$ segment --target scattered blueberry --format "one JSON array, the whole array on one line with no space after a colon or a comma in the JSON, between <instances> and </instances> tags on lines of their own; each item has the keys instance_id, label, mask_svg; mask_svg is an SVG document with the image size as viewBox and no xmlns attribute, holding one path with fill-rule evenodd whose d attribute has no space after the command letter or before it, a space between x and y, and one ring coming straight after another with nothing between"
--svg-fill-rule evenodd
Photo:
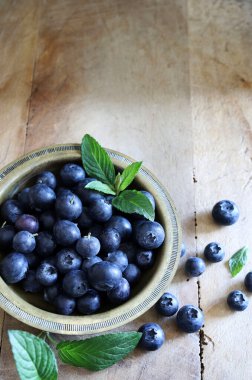
<instances>
[{"instance_id":1,"label":"scattered blueberry","mask_svg":"<svg viewBox=\"0 0 252 380\"><path fill-rule=\"evenodd\" d=\"M89 268L93 265L98 262L101 262L102 260L99 256L96 256L92 257L83 259L81 267L82 270L86 272L88 269Z\"/></svg>"},{"instance_id":2,"label":"scattered blueberry","mask_svg":"<svg viewBox=\"0 0 252 380\"><path fill-rule=\"evenodd\" d=\"M138 248L134 242L128 241L120 244L119 249L120 250L124 252L127 256L129 264L130 263L134 263L136 259L137 251L138 253Z\"/></svg>"},{"instance_id":3,"label":"scattered blueberry","mask_svg":"<svg viewBox=\"0 0 252 380\"><path fill-rule=\"evenodd\" d=\"M56 308L56 311L60 314L65 315L69 315L73 314L74 311L76 306L76 302L75 299L65 295L61 294L60 294L55 297L54 301L53 301Z\"/></svg>"},{"instance_id":4,"label":"scattered blueberry","mask_svg":"<svg viewBox=\"0 0 252 380\"><path fill-rule=\"evenodd\" d=\"M42 291L43 287L42 286L36 279L36 272L33 270L28 270L28 271L25 278L22 282L22 286L26 293L27 292L34 293L38 293Z\"/></svg>"},{"instance_id":5,"label":"scattered blueberry","mask_svg":"<svg viewBox=\"0 0 252 380\"><path fill-rule=\"evenodd\" d=\"M56 283L57 284L47 287L44 288L44 299L46 302L53 303L55 299L61 292L60 286Z\"/></svg>"},{"instance_id":6,"label":"scattered blueberry","mask_svg":"<svg viewBox=\"0 0 252 380\"><path fill-rule=\"evenodd\" d=\"M183 331L187 333L191 333L196 332L201 328L204 323L204 317L203 313L199 308L192 305L186 305L182 307L181 307L178 312L176 317L176 321L179 328Z\"/></svg>"},{"instance_id":7,"label":"scattered blueberry","mask_svg":"<svg viewBox=\"0 0 252 380\"><path fill-rule=\"evenodd\" d=\"M82 212L82 204L80 199L74 194L70 192L71 193L65 194L61 194L61 195L57 197L55 204L55 209L58 217L62 219L66 219L72 221L78 219Z\"/></svg>"},{"instance_id":8,"label":"scattered blueberry","mask_svg":"<svg viewBox=\"0 0 252 380\"><path fill-rule=\"evenodd\" d=\"M100 238L99 238L102 250L105 252L112 252L118 249L120 245L121 241L121 238L119 233L116 229L112 228L105 228L100 235Z\"/></svg>"},{"instance_id":9,"label":"scattered blueberry","mask_svg":"<svg viewBox=\"0 0 252 380\"><path fill-rule=\"evenodd\" d=\"M135 231L135 237L138 244L143 248L147 250L155 249L161 246L163 242L165 237L165 233L163 227L157 222L146 221L137 226L137 227Z\"/></svg>"},{"instance_id":10,"label":"scattered blueberry","mask_svg":"<svg viewBox=\"0 0 252 380\"><path fill-rule=\"evenodd\" d=\"M86 236L85 236L79 239L78 240L76 244L76 249L79 254L84 258L92 257L97 255L99 253L100 249L100 243L98 239L97 238L90 235Z\"/></svg>"},{"instance_id":11,"label":"scattered blueberry","mask_svg":"<svg viewBox=\"0 0 252 380\"><path fill-rule=\"evenodd\" d=\"M182 241L181 250L180 257L183 257L186 253L186 247L184 243Z\"/></svg>"},{"instance_id":12,"label":"scattered blueberry","mask_svg":"<svg viewBox=\"0 0 252 380\"><path fill-rule=\"evenodd\" d=\"M26 253L25 256L28 262L28 265L30 269L34 269L35 268L39 265L40 261L40 259L37 254L36 254L33 252L29 253Z\"/></svg>"},{"instance_id":13,"label":"scattered blueberry","mask_svg":"<svg viewBox=\"0 0 252 380\"><path fill-rule=\"evenodd\" d=\"M136 257L136 263L139 267L139 268L143 269L147 269L153 266L154 260L154 256L152 251L138 251Z\"/></svg>"},{"instance_id":14,"label":"scattered blueberry","mask_svg":"<svg viewBox=\"0 0 252 380\"><path fill-rule=\"evenodd\" d=\"M140 327L138 331L142 333L142 336L139 342L139 347L149 351L154 351L160 348L163 344L165 340L165 335L163 330L158 324L154 323L146 323Z\"/></svg>"},{"instance_id":15,"label":"scattered blueberry","mask_svg":"<svg viewBox=\"0 0 252 380\"><path fill-rule=\"evenodd\" d=\"M53 191L56 187L57 183L55 175L52 172L48 171L44 171L38 175L36 180L36 184L44 184L53 189Z\"/></svg>"},{"instance_id":16,"label":"scattered blueberry","mask_svg":"<svg viewBox=\"0 0 252 380\"><path fill-rule=\"evenodd\" d=\"M11 225L5 225L0 228L0 247L3 249L11 249L12 247L13 239L15 235L15 228Z\"/></svg>"},{"instance_id":17,"label":"scattered blueberry","mask_svg":"<svg viewBox=\"0 0 252 380\"><path fill-rule=\"evenodd\" d=\"M13 239L13 247L15 251L26 254L31 252L35 250L36 244L35 237L30 232L26 231L21 231L17 233L16 233Z\"/></svg>"},{"instance_id":18,"label":"scattered blueberry","mask_svg":"<svg viewBox=\"0 0 252 380\"><path fill-rule=\"evenodd\" d=\"M87 277L85 272L81 270L72 270L68 272L67 272L64 277L62 282L62 286L65 293L72 297L80 297L84 295L87 291L88 289Z\"/></svg>"},{"instance_id":19,"label":"scattered blueberry","mask_svg":"<svg viewBox=\"0 0 252 380\"><path fill-rule=\"evenodd\" d=\"M105 198L101 198L92 202L89 207L89 214L91 218L95 221L100 222L105 222L109 220L111 218L112 214L112 206Z\"/></svg>"},{"instance_id":20,"label":"scattered blueberry","mask_svg":"<svg viewBox=\"0 0 252 380\"><path fill-rule=\"evenodd\" d=\"M79 228L84 229L89 228L93 225L93 221L88 212L88 209L85 207L83 207L82 212L77 220L77 221Z\"/></svg>"},{"instance_id":21,"label":"scattered blueberry","mask_svg":"<svg viewBox=\"0 0 252 380\"><path fill-rule=\"evenodd\" d=\"M161 315L169 317L172 316L177 313L179 306L178 301L176 297L170 293L167 292L163 294L156 304L156 309Z\"/></svg>"},{"instance_id":22,"label":"scattered blueberry","mask_svg":"<svg viewBox=\"0 0 252 380\"><path fill-rule=\"evenodd\" d=\"M248 272L246 276L244 282L246 289L250 292L252 292L252 272Z\"/></svg>"},{"instance_id":23,"label":"scattered blueberry","mask_svg":"<svg viewBox=\"0 0 252 380\"><path fill-rule=\"evenodd\" d=\"M128 281L124 278L122 278L119 284L115 287L107 292L107 294L109 301L113 304L117 305L121 304L125 302L129 299L130 295L130 286Z\"/></svg>"},{"instance_id":24,"label":"scattered blueberry","mask_svg":"<svg viewBox=\"0 0 252 380\"><path fill-rule=\"evenodd\" d=\"M132 233L132 228L131 224L128 219L125 218L121 216L115 215L116 216L112 216L105 226L108 228L115 228L119 233L122 241L129 239Z\"/></svg>"},{"instance_id":25,"label":"scattered blueberry","mask_svg":"<svg viewBox=\"0 0 252 380\"><path fill-rule=\"evenodd\" d=\"M66 220L60 220L55 223L53 230L53 232L56 242L57 243L62 246L69 246L75 243L81 236L80 231L77 225L70 221Z\"/></svg>"},{"instance_id":26,"label":"scattered blueberry","mask_svg":"<svg viewBox=\"0 0 252 380\"><path fill-rule=\"evenodd\" d=\"M29 194L30 189L31 188L27 187L22 190L22 191L18 193L18 197L17 195L18 200L22 206L22 207L24 210L25 211L30 211L31 207L30 203Z\"/></svg>"},{"instance_id":27,"label":"scattered blueberry","mask_svg":"<svg viewBox=\"0 0 252 380\"><path fill-rule=\"evenodd\" d=\"M46 210L52 207L54 204L56 197L55 193L51 188L44 184L36 184L30 188L29 195L31 205L37 210L41 211L42 210Z\"/></svg>"},{"instance_id":28,"label":"scattered blueberry","mask_svg":"<svg viewBox=\"0 0 252 380\"><path fill-rule=\"evenodd\" d=\"M16 283L22 280L23 280L26 275L28 268L28 262L26 258L23 254L16 252L12 252L5 256L2 260L0 264L0 273L5 282L8 284Z\"/></svg>"},{"instance_id":29,"label":"scattered blueberry","mask_svg":"<svg viewBox=\"0 0 252 380\"><path fill-rule=\"evenodd\" d=\"M188 259L187 260L185 266L185 271L188 276L193 277L197 277L201 275L205 270L206 268L204 260L198 257L192 257Z\"/></svg>"},{"instance_id":30,"label":"scattered blueberry","mask_svg":"<svg viewBox=\"0 0 252 380\"><path fill-rule=\"evenodd\" d=\"M107 254L106 258L105 256L105 261L108 261L117 265L119 265L118 266L122 272L127 268L128 264L128 260L127 255L123 252L119 250L115 251Z\"/></svg>"},{"instance_id":31,"label":"scattered blueberry","mask_svg":"<svg viewBox=\"0 0 252 380\"><path fill-rule=\"evenodd\" d=\"M20 202L16 200L10 199L9 199L2 204L1 209L1 213L2 219L8 223L13 224L15 223L19 216L23 214L23 208Z\"/></svg>"},{"instance_id":32,"label":"scattered blueberry","mask_svg":"<svg viewBox=\"0 0 252 380\"><path fill-rule=\"evenodd\" d=\"M130 284L134 284L140 279L141 273L140 269L134 264L130 263L123 272L123 276Z\"/></svg>"},{"instance_id":33,"label":"scattered blueberry","mask_svg":"<svg viewBox=\"0 0 252 380\"><path fill-rule=\"evenodd\" d=\"M61 179L64 185L68 186L72 186L76 185L79 182L85 179L85 173L84 169L80 166L76 164L73 163L69 163L64 165L60 172Z\"/></svg>"},{"instance_id":34,"label":"scattered blueberry","mask_svg":"<svg viewBox=\"0 0 252 380\"><path fill-rule=\"evenodd\" d=\"M119 267L116 265L112 263L104 261L95 264L88 268L88 278L91 284L96 290L101 291L108 291L118 286L122 278L122 273Z\"/></svg>"},{"instance_id":35,"label":"scattered blueberry","mask_svg":"<svg viewBox=\"0 0 252 380\"><path fill-rule=\"evenodd\" d=\"M204 255L206 259L210 261L215 263L216 262L222 261L225 255L225 253L221 245L215 242L211 242L205 247L204 251Z\"/></svg>"},{"instance_id":36,"label":"scattered blueberry","mask_svg":"<svg viewBox=\"0 0 252 380\"><path fill-rule=\"evenodd\" d=\"M241 311L245 310L248 306L248 300L244 293L239 290L234 290L228 295L227 299L227 303L230 308L231 309L237 311Z\"/></svg>"},{"instance_id":37,"label":"scattered blueberry","mask_svg":"<svg viewBox=\"0 0 252 380\"><path fill-rule=\"evenodd\" d=\"M55 266L45 262L39 265L36 272L36 278L39 283L44 286L49 286L54 285L57 281L58 275L57 270Z\"/></svg>"},{"instance_id":38,"label":"scattered blueberry","mask_svg":"<svg viewBox=\"0 0 252 380\"><path fill-rule=\"evenodd\" d=\"M66 273L70 271L70 270L79 269L82 263L82 261L81 257L77 254L75 250L70 248L64 248L57 253L56 258L56 266L61 273Z\"/></svg>"},{"instance_id":39,"label":"scattered blueberry","mask_svg":"<svg viewBox=\"0 0 252 380\"><path fill-rule=\"evenodd\" d=\"M27 231L33 234L37 233L39 229L39 224L38 220L35 216L27 214L22 214L24 215L19 216L15 223L15 228L19 231Z\"/></svg>"},{"instance_id":40,"label":"scattered blueberry","mask_svg":"<svg viewBox=\"0 0 252 380\"><path fill-rule=\"evenodd\" d=\"M239 217L239 210L237 206L234 202L227 200L222 200L215 204L212 211L212 215L215 221L220 224L223 225L227 226L236 223Z\"/></svg>"},{"instance_id":41,"label":"scattered blueberry","mask_svg":"<svg viewBox=\"0 0 252 380\"><path fill-rule=\"evenodd\" d=\"M77 309L81 314L88 315L96 313L100 308L101 304L99 293L97 291L90 289L81 297L77 299Z\"/></svg>"}]
</instances>

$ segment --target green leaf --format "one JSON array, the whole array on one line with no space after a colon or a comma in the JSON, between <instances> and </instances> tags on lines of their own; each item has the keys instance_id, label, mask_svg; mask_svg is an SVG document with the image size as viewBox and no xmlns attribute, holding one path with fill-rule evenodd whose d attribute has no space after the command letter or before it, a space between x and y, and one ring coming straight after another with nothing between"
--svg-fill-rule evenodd
<instances>
[{"instance_id":1,"label":"green leaf","mask_svg":"<svg viewBox=\"0 0 252 380\"><path fill-rule=\"evenodd\" d=\"M115 169L113 164L108 154L105 149L101 147L99 143L92 137L90 135L86 134L83 138L81 146L81 152L83 165L85 169L89 176L94 177L98 180L108 185L113 186L115 179Z\"/></svg>"},{"instance_id":2,"label":"green leaf","mask_svg":"<svg viewBox=\"0 0 252 380\"><path fill-rule=\"evenodd\" d=\"M8 333L16 366L19 376L21 380L55 380L58 378L58 374L57 365L54 353L49 346L44 340L37 337L32 334L23 331L17 330L9 330Z\"/></svg>"},{"instance_id":3,"label":"green leaf","mask_svg":"<svg viewBox=\"0 0 252 380\"><path fill-rule=\"evenodd\" d=\"M115 195L115 192L107 185L99 181L93 181L89 183L85 186L85 188L94 190L107 194Z\"/></svg>"},{"instance_id":4,"label":"green leaf","mask_svg":"<svg viewBox=\"0 0 252 380\"><path fill-rule=\"evenodd\" d=\"M124 190L131 184L139 170L142 164L142 160L141 162L135 162L126 167L123 171L121 175L121 180L120 189L119 187L120 192Z\"/></svg>"},{"instance_id":5,"label":"green leaf","mask_svg":"<svg viewBox=\"0 0 252 380\"><path fill-rule=\"evenodd\" d=\"M117 196L120 192L121 176L121 174L119 173L117 173L115 180L114 186L116 191Z\"/></svg>"},{"instance_id":6,"label":"green leaf","mask_svg":"<svg viewBox=\"0 0 252 380\"><path fill-rule=\"evenodd\" d=\"M113 199L112 204L114 207L126 213L137 213L143 216L152 221L154 220L155 214L153 207L150 201L144 194L139 191L133 190L125 190Z\"/></svg>"},{"instance_id":7,"label":"green leaf","mask_svg":"<svg viewBox=\"0 0 252 380\"><path fill-rule=\"evenodd\" d=\"M245 246L236 252L229 260L229 266L232 277L235 277L242 269L245 265L247 261L247 257L249 249Z\"/></svg>"},{"instance_id":8,"label":"green leaf","mask_svg":"<svg viewBox=\"0 0 252 380\"><path fill-rule=\"evenodd\" d=\"M59 343L56 348L57 348L60 359L65 363L78 367L82 367L94 371L98 371L111 366L128 355L136 346L141 338L142 334L137 332L123 332L121 333L117 333L98 336L84 340L74 341L64 341Z\"/></svg>"}]
</instances>

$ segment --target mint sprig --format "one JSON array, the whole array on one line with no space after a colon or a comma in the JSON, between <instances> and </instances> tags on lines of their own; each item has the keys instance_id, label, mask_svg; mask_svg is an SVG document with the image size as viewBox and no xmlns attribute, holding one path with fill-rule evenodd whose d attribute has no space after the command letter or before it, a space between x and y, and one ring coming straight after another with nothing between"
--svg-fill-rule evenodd
<instances>
[{"instance_id":1,"label":"mint sprig","mask_svg":"<svg viewBox=\"0 0 252 380\"><path fill-rule=\"evenodd\" d=\"M47 333L43 332L44 339L26 332L18 330L9 330L8 334L17 370L21 380L58 380L58 374L57 364L54 352L45 341L46 337L54 345L62 362L73 366L85 368L94 371L98 371L109 367L126 357L137 345L143 333L135 332L126 332L102 335L83 340L75 341L63 341L58 343Z\"/></svg>"},{"instance_id":2,"label":"mint sprig","mask_svg":"<svg viewBox=\"0 0 252 380\"><path fill-rule=\"evenodd\" d=\"M229 260L229 266L232 277L235 277L242 269L245 265L247 261L248 257L248 251L249 251L248 247L245 246L237 251Z\"/></svg>"},{"instance_id":3,"label":"mint sprig","mask_svg":"<svg viewBox=\"0 0 252 380\"><path fill-rule=\"evenodd\" d=\"M87 134L82 138L81 150L83 166L89 176L96 178L97 180L86 185L85 188L95 190L107 194L116 195L112 203L114 207L125 213L137 213L144 216L148 219L154 221L155 213L152 204L146 196L140 192L135 190L126 190L128 186L132 183L137 174L141 168L142 162L135 162L129 165L120 173L115 174L115 168L107 152L94 138Z\"/></svg>"},{"instance_id":4,"label":"mint sprig","mask_svg":"<svg viewBox=\"0 0 252 380\"><path fill-rule=\"evenodd\" d=\"M78 367L82 367L94 371L98 371L109 367L125 357L135 348L143 334L136 332L121 332L123 333L118 333L103 335L83 340L75 341L65 341L61 342L56 346L60 359L65 363Z\"/></svg>"}]
</instances>

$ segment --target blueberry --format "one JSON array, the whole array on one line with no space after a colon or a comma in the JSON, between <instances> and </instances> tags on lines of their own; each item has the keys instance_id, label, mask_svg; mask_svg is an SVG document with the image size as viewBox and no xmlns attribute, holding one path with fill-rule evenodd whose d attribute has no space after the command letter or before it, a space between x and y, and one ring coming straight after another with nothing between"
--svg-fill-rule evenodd
<instances>
[{"instance_id":1,"label":"blueberry","mask_svg":"<svg viewBox=\"0 0 252 380\"><path fill-rule=\"evenodd\" d=\"M56 218L54 212L50 210L49 210L41 213L39 217L39 222L42 229L50 231L52 230L54 225L56 221Z\"/></svg>"},{"instance_id":2,"label":"blueberry","mask_svg":"<svg viewBox=\"0 0 252 380\"><path fill-rule=\"evenodd\" d=\"M82 205L81 201L76 195L72 193L67 193L69 194L62 194L56 198L55 209L58 216L60 218L72 221L78 219L82 212Z\"/></svg>"},{"instance_id":3,"label":"blueberry","mask_svg":"<svg viewBox=\"0 0 252 380\"><path fill-rule=\"evenodd\" d=\"M104 196L100 193L94 190L88 189L85 188L86 185L91 182L96 181L96 179L94 178L85 178L84 180L78 183L74 190L76 194L80 197L81 201L85 204L89 204L99 199L104 199Z\"/></svg>"},{"instance_id":4,"label":"blueberry","mask_svg":"<svg viewBox=\"0 0 252 380\"><path fill-rule=\"evenodd\" d=\"M139 342L139 347L149 351L154 351L160 348L163 344L165 340L165 335L163 330L158 324L154 323L146 323L139 328L138 332L142 332L142 336Z\"/></svg>"},{"instance_id":5,"label":"blueberry","mask_svg":"<svg viewBox=\"0 0 252 380\"><path fill-rule=\"evenodd\" d=\"M75 299L62 294L59 294L59 295L55 297L54 301L53 301L56 308L57 313L64 315L69 315L73 314L74 311L76 306L76 303Z\"/></svg>"},{"instance_id":6,"label":"blueberry","mask_svg":"<svg viewBox=\"0 0 252 380\"><path fill-rule=\"evenodd\" d=\"M39 264L40 261L38 256L33 252L29 253L26 253L25 256L28 262L29 269L30 268L36 268Z\"/></svg>"},{"instance_id":7,"label":"blueberry","mask_svg":"<svg viewBox=\"0 0 252 380\"><path fill-rule=\"evenodd\" d=\"M9 284L16 283L24 279L28 269L28 262L24 254L13 252L5 256L2 260L0 264L0 273L6 283Z\"/></svg>"},{"instance_id":8,"label":"blueberry","mask_svg":"<svg viewBox=\"0 0 252 380\"><path fill-rule=\"evenodd\" d=\"M44 184L36 184L30 188L29 194L30 202L33 208L34 208L39 211L43 211L49 209L54 205L56 197L55 193L51 188Z\"/></svg>"},{"instance_id":9,"label":"blueberry","mask_svg":"<svg viewBox=\"0 0 252 380\"><path fill-rule=\"evenodd\" d=\"M88 209L85 207L83 207L82 212L78 219L77 220L78 225L80 229L83 229L91 227L93 223L93 221L88 212Z\"/></svg>"},{"instance_id":10,"label":"blueberry","mask_svg":"<svg viewBox=\"0 0 252 380\"><path fill-rule=\"evenodd\" d=\"M206 259L210 261L215 263L216 262L222 261L225 255L225 253L223 249L219 244L215 242L211 242L205 247L204 251L204 255Z\"/></svg>"},{"instance_id":11,"label":"blueberry","mask_svg":"<svg viewBox=\"0 0 252 380\"><path fill-rule=\"evenodd\" d=\"M118 266L122 272L127 268L128 264L128 262L127 255L123 252L119 250L112 252L107 254L107 257L105 257L105 261L107 261L115 264L118 265Z\"/></svg>"},{"instance_id":12,"label":"blueberry","mask_svg":"<svg viewBox=\"0 0 252 380\"><path fill-rule=\"evenodd\" d=\"M201 275L205 270L206 268L205 263L202 258L196 257L192 257L188 259L187 260L185 266L185 271L188 276L193 277L197 277Z\"/></svg>"},{"instance_id":13,"label":"blueberry","mask_svg":"<svg viewBox=\"0 0 252 380\"><path fill-rule=\"evenodd\" d=\"M170 293L167 292L163 294L156 304L156 309L161 315L169 317L172 316L177 313L179 306L178 301L176 297Z\"/></svg>"},{"instance_id":14,"label":"blueberry","mask_svg":"<svg viewBox=\"0 0 252 380\"><path fill-rule=\"evenodd\" d=\"M90 206L89 207L89 214L93 220L97 221L98 222L105 222L109 220L111 218L112 214L112 205L104 198L103 198L92 202Z\"/></svg>"},{"instance_id":15,"label":"blueberry","mask_svg":"<svg viewBox=\"0 0 252 380\"><path fill-rule=\"evenodd\" d=\"M102 232L100 236L100 241L101 247L104 252L112 252L118 249L120 245L121 240L119 232L116 229L112 228L105 228Z\"/></svg>"},{"instance_id":16,"label":"blueberry","mask_svg":"<svg viewBox=\"0 0 252 380\"><path fill-rule=\"evenodd\" d=\"M3 249L11 249L12 247L13 239L16 232L14 227L10 225L5 225L0 228L0 247Z\"/></svg>"},{"instance_id":17,"label":"blueberry","mask_svg":"<svg viewBox=\"0 0 252 380\"><path fill-rule=\"evenodd\" d=\"M69 163L64 165L60 172L60 174L63 184L67 186L73 186L77 184L79 182L85 179L85 173L84 169L80 166L73 163Z\"/></svg>"},{"instance_id":18,"label":"blueberry","mask_svg":"<svg viewBox=\"0 0 252 380\"><path fill-rule=\"evenodd\" d=\"M51 286L55 284L57 282L58 276L57 270L55 266L44 262L45 263L41 263L37 269L36 274L36 278L39 283L44 286Z\"/></svg>"},{"instance_id":19,"label":"blueberry","mask_svg":"<svg viewBox=\"0 0 252 380\"><path fill-rule=\"evenodd\" d=\"M178 312L176 317L176 321L179 328L183 331L189 333L197 332L201 328L204 323L204 317L203 313L199 308L192 305L186 305L182 307L181 307Z\"/></svg>"},{"instance_id":20,"label":"blueberry","mask_svg":"<svg viewBox=\"0 0 252 380\"><path fill-rule=\"evenodd\" d=\"M222 200L215 204L212 211L212 215L215 221L220 224L223 225L227 226L236 223L239 217L239 210L237 206L234 202L227 200Z\"/></svg>"},{"instance_id":21,"label":"blueberry","mask_svg":"<svg viewBox=\"0 0 252 380\"><path fill-rule=\"evenodd\" d=\"M29 211L31 208L30 202L29 195L30 188L29 187L25 187L21 192L19 192L17 196L18 200L22 206L23 209L27 211Z\"/></svg>"},{"instance_id":22,"label":"blueberry","mask_svg":"<svg viewBox=\"0 0 252 380\"><path fill-rule=\"evenodd\" d=\"M117 305L121 304L125 302L129 299L130 295L130 286L128 281L124 278L122 278L119 284L115 287L107 292L107 294L109 301L113 304Z\"/></svg>"},{"instance_id":23,"label":"blueberry","mask_svg":"<svg viewBox=\"0 0 252 380\"><path fill-rule=\"evenodd\" d=\"M53 254L54 251L56 247L56 244L54 239L52 235L48 232L40 232L37 237L36 245L36 249L38 253L41 257L47 257Z\"/></svg>"},{"instance_id":24,"label":"blueberry","mask_svg":"<svg viewBox=\"0 0 252 380\"><path fill-rule=\"evenodd\" d=\"M143 248L147 250L155 249L161 246L163 242L165 237L165 233L163 228L158 222L154 222L146 221L142 223L136 228L135 235L135 237L138 244Z\"/></svg>"},{"instance_id":25,"label":"blueberry","mask_svg":"<svg viewBox=\"0 0 252 380\"><path fill-rule=\"evenodd\" d=\"M181 250L180 257L183 257L186 253L186 247L184 243L182 241Z\"/></svg>"},{"instance_id":26,"label":"blueberry","mask_svg":"<svg viewBox=\"0 0 252 380\"><path fill-rule=\"evenodd\" d=\"M44 184L53 189L53 191L56 187L57 183L55 175L52 172L48 171L44 171L38 175L36 180L36 184Z\"/></svg>"},{"instance_id":27,"label":"blueberry","mask_svg":"<svg viewBox=\"0 0 252 380\"><path fill-rule=\"evenodd\" d=\"M153 266L154 260L154 255L152 251L139 251L136 256L136 264L142 269L147 269Z\"/></svg>"},{"instance_id":28,"label":"blueberry","mask_svg":"<svg viewBox=\"0 0 252 380\"><path fill-rule=\"evenodd\" d=\"M43 297L46 302L53 303L56 297L61 293L61 289L59 285L57 284L44 288L44 295Z\"/></svg>"},{"instance_id":29,"label":"blueberry","mask_svg":"<svg viewBox=\"0 0 252 380\"><path fill-rule=\"evenodd\" d=\"M103 260L98 256L93 256L95 257L85 258L83 261L81 267L82 270L86 272L88 269L89 268L93 265L98 262L100 262Z\"/></svg>"},{"instance_id":30,"label":"blueberry","mask_svg":"<svg viewBox=\"0 0 252 380\"><path fill-rule=\"evenodd\" d=\"M18 231L27 231L33 234L37 233L39 229L39 224L38 220L35 216L27 214L22 214L24 215L19 216L15 223L15 226Z\"/></svg>"},{"instance_id":31,"label":"blueberry","mask_svg":"<svg viewBox=\"0 0 252 380\"><path fill-rule=\"evenodd\" d=\"M227 303L230 308L231 309L237 311L241 311L245 310L248 306L248 300L244 293L239 290L234 290L228 295L227 299Z\"/></svg>"},{"instance_id":32,"label":"blueberry","mask_svg":"<svg viewBox=\"0 0 252 380\"><path fill-rule=\"evenodd\" d=\"M59 251L56 256L56 265L58 269L61 273L66 273L74 269L79 269L82 263L82 259L81 258L75 251L75 250L68 248L66 248Z\"/></svg>"},{"instance_id":33,"label":"blueberry","mask_svg":"<svg viewBox=\"0 0 252 380\"><path fill-rule=\"evenodd\" d=\"M124 242L119 246L119 250L123 251L127 256L129 264L135 262L138 249L136 245L132 242L130 241L126 241L128 242Z\"/></svg>"},{"instance_id":34,"label":"blueberry","mask_svg":"<svg viewBox=\"0 0 252 380\"><path fill-rule=\"evenodd\" d=\"M99 239L100 241L100 236L103 230L103 226L98 224L96 224L92 226L88 229L89 234L90 232L91 234L91 235Z\"/></svg>"},{"instance_id":35,"label":"blueberry","mask_svg":"<svg viewBox=\"0 0 252 380\"><path fill-rule=\"evenodd\" d=\"M128 265L124 271L123 273L123 277L126 278L129 283L132 284L136 283L139 279L141 275L141 272L139 268L134 264L128 264Z\"/></svg>"},{"instance_id":36,"label":"blueberry","mask_svg":"<svg viewBox=\"0 0 252 380\"><path fill-rule=\"evenodd\" d=\"M79 254L84 258L92 257L97 255L99 253L100 249L100 244L99 240L95 237L94 237L89 234L88 236L85 236L79 239L76 244L76 249Z\"/></svg>"},{"instance_id":37,"label":"blueberry","mask_svg":"<svg viewBox=\"0 0 252 380\"><path fill-rule=\"evenodd\" d=\"M25 278L22 282L22 286L26 293L27 292L34 293L38 293L42 291L43 287L41 285L36 279L36 272L33 270L28 270L28 271Z\"/></svg>"},{"instance_id":38,"label":"blueberry","mask_svg":"<svg viewBox=\"0 0 252 380\"><path fill-rule=\"evenodd\" d=\"M63 187L58 187L56 190L56 196L59 197L63 196L64 195L73 194L73 191L67 188Z\"/></svg>"},{"instance_id":39,"label":"blueberry","mask_svg":"<svg viewBox=\"0 0 252 380\"><path fill-rule=\"evenodd\" d=\"M114 228L119 232L122 241L125 240L129 239L132 233L132 228L131 224L128 219L125 218L121 216L119 216L115 215L117 216L112 216L108 222L106 223L106 227L109 228Z\"/></svg>"},{"instance_id":40,"label":"blueberry","mask_svg":"<svg viewBox=\"0 0 252 380\"><path fill-rule=\"evenodd\" d=\"M53 232L56 242L57 243L62 246L69 246L75 243L81 236L80 231L76 224L70 221L66 220L60 220L55 223L53 230Z\"/></svg>"},{"instance_id":41,"label":"blueberry","mask_svg":"<svg viewBox=\"0 0 252 380\"><path fill-rule=\"evenodd\" d=\"M97 291L90 289L82 297L78 298L77 303L77 308L80 313L85 315L89 315L95 313L100 309L101 303L99 294Z\"/></svg>"},{"instance_id":42,"label":"blueberry","mask_svg":"<svg viewBox=\"0 0 252 380\"><path fill-rule=\"evenodd\" d=\"M122 273L118 266L112 263L103 261L95 264L88 268L88 278L91 284L96 290L101 291L108 291L119 285L120 282L122 277Z\"/></svg>"},{"instance_id":43,"label":"blueberry","mask_svg":"<svg viewBox=\"0 0 252 380\"><path fill-rule=\"evenodd\" d=\"M87 277L85 272L81 270L72 270L65 274L65 275L62 282L62 286L65 293L72 297L80 297L84 295L87 291L88 290L88 286Z\"/></svg>"},{"instance_id":44,"label":"blueberry","mask_svg":"<svg viewBox=\"0 0 252 380\"><path fill-rule=\"evenodd\" d=\"M141 190L141 194L142 193L148 198L151 203L154 210L155 210L155 200L152 194L146 191Z\"/></svg>"},{"instance_id":45,"label":"blueberry","mask_svg":"<svg viewBox=\"0 0 252 380\"><path fill-rule=\"evenodd\" d=\"M250 292L252 292L252 272L248 272L246 276L244 282L246 289Z\"/></svg>"},{"instance_id":46,"label":"blueberry","mask_svg":"<svg viewBox=\"0 0 252 380\"><path fill-rule=\"evenodd\" d=\"M23 214L23 208L20 202L16 200L9 199L2 204L1 209L1 213L2 219L8 223L14 224L18 218L19 216Z\"/></svg>"},{"instance_id":47,"label":"blueberry","mask_svg":"<svg viewBox=\"0 0 252 380\"><path fill-rule=\"evenodd\" d=\"M14 236L13 241L13 247L15 251L26 254L31 252L35 250L36 244L35 237L30 232L26 231L20 231Z\"/></svg>"}]
</instances>

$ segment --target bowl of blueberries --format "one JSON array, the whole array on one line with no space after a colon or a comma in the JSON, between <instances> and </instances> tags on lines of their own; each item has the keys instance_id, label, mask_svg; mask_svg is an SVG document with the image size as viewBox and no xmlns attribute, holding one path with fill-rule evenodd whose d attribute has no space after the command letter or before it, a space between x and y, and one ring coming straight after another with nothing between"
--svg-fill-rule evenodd
<instances>
[{"instance_id":1,"label":"bowl of blueberries","mask_svg":"<svg viewBox=\"0 0 252 380\"><path fill-rule=\"evenodd\" d=\"M136 318L153 306L167 288L176 271L180 255L181 233L176 210L169 194L153 174L142 166L131 185L143 193L150 201L155 212L155 219L151 221L135 213L131 214L122 212L112 205L113 196L84 187L95 179L89 177L81 162L81 144L61 144L34 151L11 163L0 171L0 213L1 217L0 240L0 306L8 313L24 323L42 330L65 334L89 334L108 330L122 325ZM107 150L108 155L119 172L134 161L128 157L115 151Z\"/></svg>"}]
</instances>

